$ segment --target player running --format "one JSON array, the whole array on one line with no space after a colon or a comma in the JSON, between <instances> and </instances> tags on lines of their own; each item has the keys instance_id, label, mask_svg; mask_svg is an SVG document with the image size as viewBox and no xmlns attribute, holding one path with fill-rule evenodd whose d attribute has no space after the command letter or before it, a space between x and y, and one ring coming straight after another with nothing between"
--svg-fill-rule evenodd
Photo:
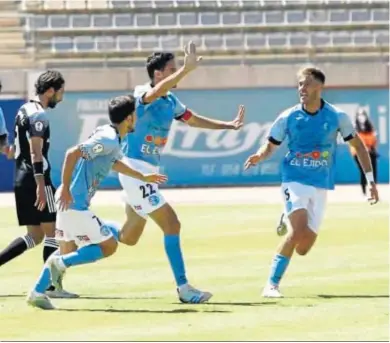
<instances>
[{"instance_id":1,"label":"player running","mask_svg":"<svg viewBox=\"0 0 390 343\"><path fill-rule=\"evenodd\" d=\"M279 247L273 261L268 282L263 291L263 297L282 297L279 288L279 284L287 268L294 251L301 255L306 255L315 243L323 217L326 204L327 190L334 190L337 137L339 132L344 140L356 149L357 155L370 185L371 203L376 204L379 199L374 179L369 155L362 141L356 133L352 124L346 113L322 99L321 95L325 82L325 74L317 68L305 68L298 73L298 88L300 100L300 104L286 110L280 114L271 128L268 140L255 154L249 157L245 163L245 169L255 165L267 159L286 138L289 150L284 159L282 167L282 193L285 205L285 212L292 228Z\"/></svg>"},{"instance_id":2,"label":"player running","mask_svg":"<svg viewBox=\"0 0 390 343\"><path fill-rule=\"evenodd\" d=\"M155 173L147 174L142 174L124 164L120 160L122 156L121 149L121 141L125 135L132 131L136 121L135 112L135 99L131 96L120 96L111 100L109 104L109 117L112 124L98 127L87 141L69 149L66 154L62 174L62 184L56 194L58 208L57 225L61 238L68 242L73 242L74 246L79 246L78 250L61 256L56 253L51 256L44 268L41 275L33 289L27 297L27 301L30 305L44 309L55 309L50 300L44 292L51 280L56 287L60 283L67 268L78 265L91 263L111 255L116 251L118 238L113 237L111 225L103 222L89 210L90 202L102 180L107 176L111 169L140 180L146 183L158 184L166 181L166 176Z\"/></svg>"},{"instance_id":3,"label":"player running","mask_svg":"<svg viewBox=\"0 0 390 343\"><path fill-rule=\"evenodd\" d=\"M232 122L225 122L200 116L182 104L176 96L170 92L182 79L197 67L201 58L197 55L195 44L191 42L184 50L184 65L178 69L176 68L175 57L172 53L157 52L148 57L146 68L151 82L135 88L134 94L137 98L136 112L138 120L136 125L134 134L128 136L124 145L125 161L129 166L148 173L158 171L160 163L160 155L163 148L166 143L173 120L179 120L193 127L216 130L221 129L238 130L243 126L244 114L244 107L241 105L237 116ZM138 180L132 177L121 175L119 177L126 198L126 211L127 219L120 234L120 242L129 245L136 245L144 229L148 216L150 216L162 230L164 234L164 247L176 282L179 299L186 303L202 303L209 300L213 294L195 289L188 283L180 243L180 233L181 225L173 208L167 203L156 184Z\"/></svg>"}]
</instances>

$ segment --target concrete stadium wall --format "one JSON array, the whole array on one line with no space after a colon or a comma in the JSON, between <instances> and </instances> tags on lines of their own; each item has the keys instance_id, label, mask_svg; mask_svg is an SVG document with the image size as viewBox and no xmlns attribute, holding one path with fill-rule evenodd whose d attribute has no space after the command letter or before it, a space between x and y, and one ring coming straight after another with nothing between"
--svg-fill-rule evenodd
<instances>
[{"instance_id":1,"label":"concrete stadium wall","mask_svg":"<svg viewBox=\"0 0 390 343\"><path fill-rule=\"evenodd\" d=\"M275 87L296 87L296 72L303 65L275 65L209 66L200 67L180 84L180 89L213 89ZM123 91L130 90L136 85L148 81L144 68L119 68L101 69L62 69L65 78L67 91ZM327 77L327 86L333 88L344 87L384 87L388 86L389 69L387 63L340 63L318 64L324 71ZM7 70L0 71L0 78L3 84L3 94L27 96L34 83L36 77L41 71Z\"/></svg>"}]
</instances>

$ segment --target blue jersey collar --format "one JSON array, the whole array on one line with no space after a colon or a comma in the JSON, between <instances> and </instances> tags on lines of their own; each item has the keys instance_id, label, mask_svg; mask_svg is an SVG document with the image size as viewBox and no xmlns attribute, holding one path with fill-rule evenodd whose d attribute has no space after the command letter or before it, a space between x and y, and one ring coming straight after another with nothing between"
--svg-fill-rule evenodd
<instances>
[{"instance_id":1,"label":"blue jersey collar","mask_svg":"<svg viewBox=\"0 0 390 343\"><path fill-rule=\"evenodd\" d=\"M313 113L311 112L306 111L303 106L301 103L301 110L307 114L313 116L317 114L323 109L325 105L325 102L322 98L321 101L321 105L319 110Z\"/></svg>"}]
</instances>

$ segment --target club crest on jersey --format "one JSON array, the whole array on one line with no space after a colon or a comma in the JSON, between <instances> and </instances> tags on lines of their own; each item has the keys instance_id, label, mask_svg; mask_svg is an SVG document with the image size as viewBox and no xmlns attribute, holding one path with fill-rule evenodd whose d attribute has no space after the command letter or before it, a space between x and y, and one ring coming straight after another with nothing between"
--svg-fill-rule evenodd
<instances>
[{"instance_id":1,"label":"club crest on jersey","mask_svg":"<svg viewBox=\"0 0 390 343\"><path fill-rule=\"evenodd\" d=\"M99 153L103 152L104 148L102 144L98 143L94 145L92 149L92 150L95 154L99 154Z\"/></svg>"},{"instance_id":2,"label":"club crest on jersey","mask_svg":"<svg viewBox=\"0 0 390 343\"><path fill-rule=\"evenodd\" d=\"M35 123L34 126L36 131L38 132L42 132L44 127L44 124L41 122L39 121Z\"/></svg>"},{"instance_id":3,"label":"club crest on jersey","mask_svg":"<svg viewBox=\"0 0 390 343\"><path fill-rule=\"evenodd\" d=\"M101 225L100 231L101 235L105 237L109 236L111 232L109 228L107 227L109 226L104 225L102 227Z\"/></svg>"},{"instance_id":4,"label":"club crest on jersey","mask_svg":"<svg viewBox=\"0 0 390 343\"><path fill-rule=\"evenodd\" d=\"M150 195L148 199L150 204L153 206L157 206L160 202L160 200L159 196L155 195Z\"/></svg>"}]
</instances>

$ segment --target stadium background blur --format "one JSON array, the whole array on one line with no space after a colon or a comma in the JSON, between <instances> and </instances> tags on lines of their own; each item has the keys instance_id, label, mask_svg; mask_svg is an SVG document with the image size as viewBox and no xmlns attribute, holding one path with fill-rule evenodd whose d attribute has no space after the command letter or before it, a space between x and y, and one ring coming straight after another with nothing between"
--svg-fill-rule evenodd
<instances>
[{"instance_id":1,"label":"stadium background blur","mask_svg":"<svg viewBox=\"0 0 390 343\"><path fill-rule=\"evenodd\" d=\"M378 133L379 168L378 177L380 183L389 182L388 110L389 1L367 1L315 0L311 1L267 0L36 0L7 1L1 0L0 5L0 77L3 87L0 104L5 114L8 128L12 136L14 118L18 107L27 98L34 95L34 82L41 71L47 68L61 69L66 79L66 99L51 113L53 179L58 185L64 152L70 146L88 137L95 127L107 122L106 107L108 99L115 95L131 92L135 85L147 82L145 57L155 50L168 50L176 52L180 61L182 46L191 39L197 44L199 52L205 57L203 65L179 85L175 91L182 101L198 113L226 120L234 117L239 104L244 104L247 109L246 124L242 132L203 132L175 122L162 158L163 171L170 176L169 186L261 185L278 183L280 179L280 160L284 152L283 148L270 160L246 172L243 171L243 161L266 137L267 130L278 113L298 101L295 76L298 68L306 64L314 63L325 71L327 78L325 99L344 109L353 119L357 109L362 106L369 114ZM337 183L357 183L359 174L347 146L340 141L338 152ZM1 157L0 191L12 190L12 164ZM119 188L116 175L112 174L102 185L107 188Z\"/></svg>"}]
</instances>

